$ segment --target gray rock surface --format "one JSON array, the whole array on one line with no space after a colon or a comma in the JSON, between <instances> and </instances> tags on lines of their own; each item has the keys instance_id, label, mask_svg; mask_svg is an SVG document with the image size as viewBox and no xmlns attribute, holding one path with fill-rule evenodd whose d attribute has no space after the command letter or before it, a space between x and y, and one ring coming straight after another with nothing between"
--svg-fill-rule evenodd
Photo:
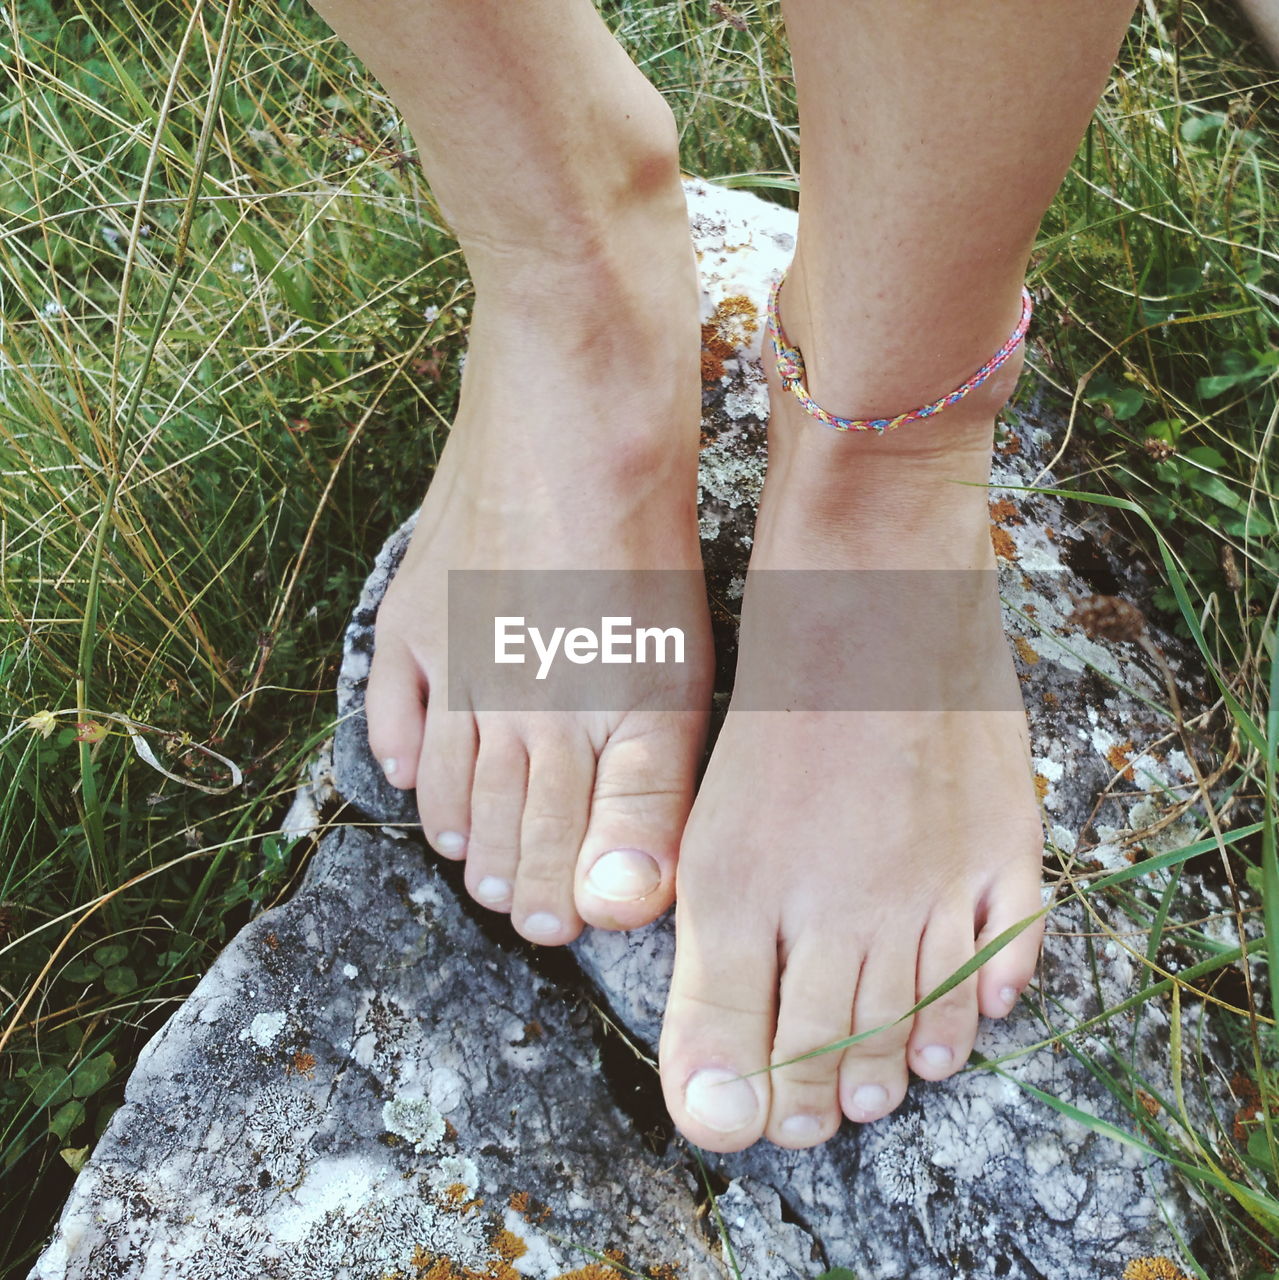
<instances>
[{"instance_id":1,"label":"gray rock surface","mask_svg":"<svg viewBox=\"0 0 1279 1280\"><path fill-rule=\"evenodd\" d=\"M1119 1275L1128 1257L1179 1253L1167 1223L1193 1234L1192 1210L1162 1165L1051 1110L1019 1087L1026 1083L1124 1128L1114 1100L1072 1053L1026 1048L1132 994L1143 970L1104 906L1062 900L1052 914L1038 986L1006 1022L983 1024L977 1052L1004 1065L913 1088L897 1113L806 1153L759 1147L704 1162L719 1196L708 1214L690 1150L634 1118L660 1105L655 1075L637 1059L624 1085L598 1066L600 1022L581 994L593 997L643 1054L655 1044L674 945L669 918L629 935L589 932L541 976L506 926L490 924L487 939L415 836L412 798L387 787L366 749L361 708L377 605L403 550L411 520L384 547L352 619L340 681L332 781L380 830L340 829L322 839L300 894L247 928L144 1055L121 1109L78 1181L56 1237L33 1274L43 1280L85 1276L454 1276L561 1275L613 1247L636 1270L677 1264L682 1276L723 1275L733 1269L718 1229L721 1220L743 1276L814 1276L830 1264L850 1267L860 1279L975 1277L1080 1279ZM1008 417L991 511L1007 615L1031 716L1035 762L1056 871L1127 867L1134 833L1163 825L1144 849L1176 848L1197 833L1176 805L1191 771L1165 714L1163 678L1143 649L1089 637L1068 620L1076 597L1118 592L1141 601L1144 570L1102 522L1079 523L1054 498L1030 494L1056 430L1035 404ZM750 196L689 183L690 209L703 272L706 347L702 530L712 592L729 614L740 593L764 462L766 400L758 361L765 293L793 246L794 215ZM1162 1005L1113 1022L1128 1066L1161 1090L1168 1084L1168 1020ZM1174 668L1177 646L1152 632Z\"/></svg>"}]
</instances>

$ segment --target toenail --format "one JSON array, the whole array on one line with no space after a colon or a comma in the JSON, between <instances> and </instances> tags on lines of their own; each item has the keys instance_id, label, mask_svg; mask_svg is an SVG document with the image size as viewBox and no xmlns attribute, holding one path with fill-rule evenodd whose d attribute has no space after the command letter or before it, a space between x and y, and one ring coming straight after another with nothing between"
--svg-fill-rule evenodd
<instances>
[{"instance_id":1,"label":"toenail","mask_svg":"<svg viewBox=\"0 0 1279 1280\"><path fill-rule=\"evenodd\" d=\"M586 887L599 897L619 901L637 901L652 893L661 882L661 870L653 858L641 851L632 849L616 849L602 855L593 865L586 879Z\"/></svg>"},{"instance_id":2,"label":"toenail","mask_svg":"<svg viewBox=\"0 0 1279 1280\"><path fill-rule=\"evenodd\" d=\"M393 777L398 768L399 762L395 757L386 758L381 761L381 766L386 777L389 779Z\"/></svg>"},{"instance_id":3,"label":"toenail","mask_svg":"<svg viewBox=\"0 0 1279 1280\"><path fill-rule=\"evenodd\" d=\"M1000 999L1005 1008L1010 1010L1017 1000L1020 993L1016 987L1010 986L1006 986L1000 990Z\"/></svg>"},{"instance_id":4,"label":"toenail","mask_svg":"<svg viewBox=\"0 0 1279 1280\"><path fill-rule=\"evenodd\" d=\"M436 850L445 856L458 856L463 852L466 846L466 837L460 833L452 831L445 831L438 834L432 843Z\"/></svg>"},{"instance_id":5,"label":"toenail","mask_svg":"<svg viewBox=\"0 0 1279 1280\"><path fill-rule=\"evenodd\" d=\"M857 1088L852 1097L852 1101L854 1109L864 1114L879 1113L888 1103L888 1092L883 1086L876 1084L863 1084Z\"/></svg>"},{"instance_id":6,"label":"toenail","mask_svg":"<svg viewBox=\"0 0 1279 1280\"><path fill-rule=\"evenodd\" d=\"M819 1140L825 1128L824 1122L818 1117L810 1115L792 1115L785 1119L780 1128L781 1133L786 1139L801 1143L814 1143Z\"/></svg>"},{"instance_id":7,"label":"toenail","mask_svg":"<svg viewBox=\"0 0 1279 1280\"><path fill-rule=\"evenodd\" d=\"M759 1101L753 1087L737 1073L721 1068L708 1068L695 1072L686 1085L684 1095L685 1105L690 1115L699 1123L718 1132L727 1133L742 1129L756 1121L759 1114Z\"/></svg>"},{"instance_id":8,"label":"toenail","mask_svg":"<svg viewBox=\"0 0 1279 1280\"><path fill-rule=\"evenodd\" d=\"M504 903L510 899L512 891L511 881L495 876L485 876L478 883L475 890L475 896L486 903L493 905Z\"/></svg>"},{"instance_id":9,"label":"toenail","mask_svg":"<svg viewBox=\"0 0 1279 1280\"><path fill-rule=\"evenodd\" d=\"M919 1052L919 1058L930 1067L940 1068L949 1065L953 1058L953 1052L949 1047L937 1044L933 1044L923 1047Z\"/></svg>"},{"instance_id":10,"label":"toenail","mask_svg":"<svg viewBox=\"0 0 1279 1280\"><path fill-rule=\"evenodd\" d=\"M545 912L538 912L527 917L523 924L522 931L527 934L545 938L551 937L559 933L562 928L560 920L552 914Z\"/></svg>"}]
</instances>

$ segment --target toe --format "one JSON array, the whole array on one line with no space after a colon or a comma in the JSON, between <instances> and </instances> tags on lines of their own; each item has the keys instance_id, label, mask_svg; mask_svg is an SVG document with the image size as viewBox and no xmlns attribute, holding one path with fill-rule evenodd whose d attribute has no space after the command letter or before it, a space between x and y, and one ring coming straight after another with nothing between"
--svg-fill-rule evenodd
<instances>
[{"instance_id":1,"label":"toe","mask_svg":"<svg viewBox=\"0 0 1279 1280\"><path fill-rule=\"evenodd\" d=\"M663 1089L669 1113L683 1134L693 1143L717 1152L737 1151L753 1144L762 1134L768 1113L770 1088L767 1067L774 1028L774 1001L776 986L776 930L757 917L750 924L725 916L722 892L718 901L682 897L677 911L675 964L661 1039L660 1058Z\"/></svg>"},{"instance_id":2,"label":"toe","mask_svg":"<svg viewBox=\"0 0 1279 1280\"><path fill-rule=\"evenodd\" d=\"M839 1088L841 1107L849 1119L861 1123L871 1122L891 1112L905 1096L908 1079L904 1052L913 1026L909 1018L898 1021L914 1005L918 935L903 928L900 935L890 938L881 935L873 940L860 974L853 1006L853 1030L856 1035L881 1027L885 1028L846 1050L841 1062Z\"/></svg>"},{"instance_id":3,"label":"toe","mask_svg":"<svg viewBox=\"0 0 1279 1280\"><path fill-rule=\"evenodd\" d=\"M655 918L669 906L674 895L675 869L680 839L692 802L698 758L703 744L704 729L701 715L674 713L649 713L650 727L637 734L609 740L599 758L587 832L577 864L576 903L583 920L603 928L634 928Z\"/></svg>"},{"instance_id":4,"label":"toe","mask_svg":"<svg viewBox=\"0 0 1279 1280\"><path fill-rule=\"evenodd\" d=\"M519 856L519 840L529 762L523 740L506 726L481 724L470 802L470 828L466 848L465 887L477 902L496 911L510 911Z\"/></svg>"},{"instance_id":5,"label":"toe","mask_svg":"<svg viewBox=\"0 0 1279 1280\"><path fill-rule=\"evenodd\" d=\"M511 918L518 932L536 944L557 945L571 941L583 926L574 904L574 870L587 824L595 767L595 755L587 735L551 732L541 734L530 742L528 784L519 837L520 851Z\"/></svg>"},{"instance_id":6,"label":"toe","mask_svg":"<svg viewBox=\"0 0 1279 1280\"><path fill-rule=\"evenodd\" d=\"M860 955L850 948L829 945L831 940L802 937L786 960L780 984L777 1026L772 1055L774 1067L770 1074L772 1099L766 1136L773 1142L787 1148L809 1147L824 1141L837 1130L841 1118L838 1094L839 1069L843 1051L833 1051L794 1062L790 1060L841 1040L849 1036Z\"/></svg>"},{"instance_id":7,"label":"toe","mask_svg":"<svg viewBox=\"0 0 1279 1280\"><path fill-rule=\"evenodd\" d=\"M424 731L426 682L422 669L408 648L393 633L378 630L365 697L365 709L370 749L391 784L403 790L415 786Z\"/></svg>"},{"instance_id":8,"label":"toe","mask_svg":"<svg viewBox=\"0 0 1279 1280\"><path fill-rule=\"evenodd\" d=\"M922 1079L939 1080L952 1075L966 1064L975 1039L977 1020L977 976L975 972L917 1012L915 1017L908 1050L908 1064ZM973 958L973 912L949 907L938 910L927 926L920 944L917 976L916 999L921 1000L951 980L953 974Z\"/></svg>"},{"instance_id":9,"label":"toe","mask_svg":"<svg viewBox=\"0 0 1279 1280\"><path fill-rule=\"evenodd\" d=\"M1005 945L983 965L978 976L978 1000L981 1013L988 1017L1001 1018L1008 1014L1033 978L1044 933L1044 917L1039 916ZM1038 859L1026 859L1024 863L1006 872L990 895L981 929L976 941L978 951L996 940L999 935L1041 911L1041 867Z\"/></svg>"},{"instance_id":10,"label":"toe","mask_svg":"<svg viewBox=\"0 0 1279 1280\"><path fill-rule=\"evenodd\" d=\"M429 843L444 856L455 859L465 856L470 825L471 793L475 771L478 736L472 713L431 707L428 712L418 773L417 800L423 831Z\"/></svg>"}]
</instances>

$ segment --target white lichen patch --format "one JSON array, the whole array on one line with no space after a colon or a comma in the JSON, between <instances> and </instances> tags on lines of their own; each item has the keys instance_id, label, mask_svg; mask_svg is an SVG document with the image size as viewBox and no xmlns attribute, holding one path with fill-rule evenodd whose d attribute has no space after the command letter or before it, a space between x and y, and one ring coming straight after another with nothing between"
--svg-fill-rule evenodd
<instances>
[{"instance_id":1,"label":"white lichen patch","mask_svg":"<svg viewBox=\"0 0 1279 1280\"><path fill-rule=\"evenodd\" d=\"M480 1182L478 1167L473 1160L464 1155L448 1155L441 1158L438 1164L427 1176L428 1183L432 1190L438 1193L450 1192L460 1187L469 1195L474 1195L479 1188Z\"/></svg>"},{"instance_id":2,"label":"white lichen patch","mask_svg":"<svg viewBox=\"0 0 1279 1280\"><path fill-rule=\"evenodd\" d=\"M521 1274L542 1279L561 1275L572 1268L555 1245L540 1231L513 1209L508 1207L505 1211L503 1224L505 1229L522 1242L525 1251L513 1262L514 1269Z\"/></svg>"},{"instance_id":3,"label":"white lichen patch","mask_svg":"<svg viewBox=\"0 0 1279 1280\"><path fill-rule=\"evenodd\" d=\"M743 452L740 445L731 440L720 439L702 448L700 455L699 476L699 503L714 499L731 509L756 503L762 491L766 469L766 459L759 453Z\"/></svg>"},{"instance_id":4,"label":"white lichen patch","mask_svg":"<svg viewBox=\"0 0 1279 1280\"><path fill-rule=\"evenodd\" d=\"M268 1011L256 1014L248 1026L241 1031L239 1038L243 1040L250 1039L261 1048L266 1049L273 1044L285 1027L288 1018L284 1011Z\"/></svg>"},{"instance_id":5,"label":"white lichen patch","mask_svg":"<svg viewBox=\"0 0 1279 1280\"><path fill-rule=\"evenodd\" d=\"M382 1122L386 1131L404 1139L412 1145L415 1152L419 1154L435 1149L443 1139L446 1130L444 1117L427 1098L396 1097L387 1101L382 1108Z\"/></svg>"},{"instance_id":6,"label":"white lichen patch","mask_svg":"<svg viewBox=\"0 0 1279 1280\"><path fill-rule=\"evenodd\" d=\"M343 975L349 980L353 980L359 975L359 971L358 967L350 963L345 963L342 968Z\"/></svg>"}]
</instances>

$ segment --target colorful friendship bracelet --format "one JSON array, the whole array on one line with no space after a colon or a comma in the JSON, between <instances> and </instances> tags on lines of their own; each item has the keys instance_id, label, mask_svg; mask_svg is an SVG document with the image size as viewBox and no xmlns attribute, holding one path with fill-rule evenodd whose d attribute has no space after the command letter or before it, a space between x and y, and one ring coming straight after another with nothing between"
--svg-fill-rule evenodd
<instances>
[{"instance_id":1,"label":"colorful friendship bracelet","mask_svg":"<svg viewBox=\"0 0 1279 1280\"><path fill-rule=\"evenodd\" d=\"M890 418L849 419L833 414L817 405L810 396L805 385L805 367L800 350L789 343L782 327L779 310L779 292L785 277L785 272L771 288L768 307L768 326L776 362L776 369L783 386L794 394L806 412L833 429L840 431L859 431L872 430L880 433L907 423L933 416L962 399L983 383L1008 360L1027 332L1034 307L1028 289L1022 288L1022 308L1018 324L1008 339L995 355L958 388L929 404Z\"/></svg>"}]
</instances>

